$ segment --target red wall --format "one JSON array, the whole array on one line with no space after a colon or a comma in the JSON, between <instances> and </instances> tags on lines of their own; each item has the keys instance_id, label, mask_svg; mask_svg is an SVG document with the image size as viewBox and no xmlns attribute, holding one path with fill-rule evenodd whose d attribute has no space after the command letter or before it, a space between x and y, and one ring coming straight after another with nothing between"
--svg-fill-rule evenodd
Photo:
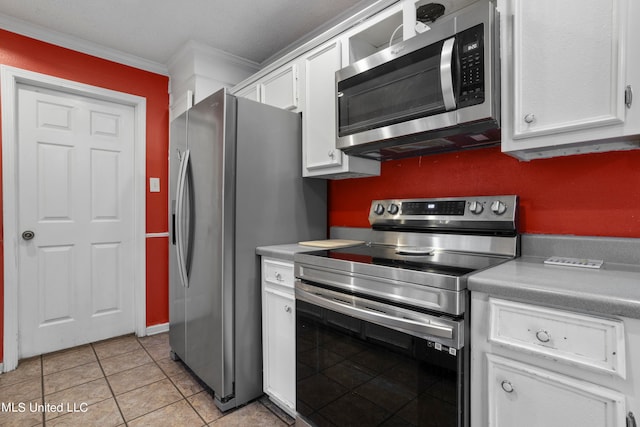
<instances>
[{"instance_id":1,"label":"red wall","mask_svg":"<svg viewBox=\"0 0 640 427\"><path fill-rule=\"evenodd\" d=\"M592 236L640 237L640 150L580 155L523 162L501 153L499 147L383 162L381 176L377 177L334 181L330 183L329 224L333 226L368 227L368 211L372 199L516 194L520 196L520 231L524 233L561 234Z\"/></svg>"},{"instance_id":2,"label":"red wall","mask_svg":"<svg viewBox=\"0 0 640 427\"><path fill-rule=\"evenodd\" d=\"M52 45L2 30L0 30L0 63L28 70L113 90L146 97L147 124L146 131L146 166L147 182L149 177L159 177L161 181L161 193L147 193L146 202L146 233L165 233L168 227L167 210L169 116L168 77L119 64ZM168 305L167 238L147 238L147 326L168 322ZM3 255L0 242L0 358L2 354L2 338L4 314L2 301L4 293Z\"/></svg>"}]
</instances>

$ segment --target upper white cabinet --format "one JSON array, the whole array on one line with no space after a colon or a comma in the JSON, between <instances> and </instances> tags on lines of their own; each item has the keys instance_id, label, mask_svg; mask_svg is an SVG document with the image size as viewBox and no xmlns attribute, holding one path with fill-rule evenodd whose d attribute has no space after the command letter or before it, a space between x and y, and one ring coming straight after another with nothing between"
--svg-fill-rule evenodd
<instances>
[{"instance_id":1,"label":"upper white cabinet","mask_svg":"<svg viewBox=\"0 0 640 427\"><path fill-rule=\"evenodd\" d=\"M236 96L249 99L255 101L260 102L259 89L258 85L257 84L253 84L247 86L241 90L235 93Z\"/></svg>"},{"instance_id":2,"label":"upper white cabinet","mask_svg":"<svg viewBox=\"0 0 640 427\"><path fill-rule=\"evenodd\" d=\"M640 33L633 17L640 16L638 3L631 0L606 0L585 4L580 0L553 1L497 0L501 15L502 127L502 150L524 160L581 153L637 148L639 139L631 136L640 134L640 106L631 104L630 92L635 88L640 88L640 54L638 48Z\"/></svg>"},{"instance_id":3,"label":"upper white cabinet","mask_svg":"<svg viewBox=\"0 0 640 427\"><path fill-rule=\"evenodd\" d=\"M341 43L340 39L335 39L305 55L302 62L303 72L302 87L304 87L303 120L303 176L328 178L332 179L371 175L380 175L380 162L347 156L336 148L336 127L335 72L341 68Z\"/></svg>"},{"instance_id":4,"label":"upper white cabinet","mask_svg":"<svg viewBox=\"0 0 640 427\"><path fill-rule=\"evenodd\" d=\"M261 102L284 109L291 110L297 110L299 101L298 74L297 64L291 63L270 74L263 79L258 84Z\"/></svg>"},{"instance_id":5,"label":"upper white cabinet","mask_svg":"<svg viewBox=\"0 0 640 427\"><path fill-rule=\"evenodd\" d=\"M271 72L260 79L234 91L234 95L271 105L280 108L295 111L299 110L299 89L298 66L296 63L290 63Z\"/></svg>"}]
</instances>

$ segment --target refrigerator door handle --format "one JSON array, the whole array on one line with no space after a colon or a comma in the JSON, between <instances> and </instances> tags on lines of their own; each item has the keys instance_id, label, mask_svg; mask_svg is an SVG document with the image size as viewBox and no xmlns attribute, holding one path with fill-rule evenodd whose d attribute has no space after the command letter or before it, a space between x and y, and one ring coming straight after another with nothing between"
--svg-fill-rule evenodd
<instances>
[{"instance_id":1,"label":"refrigerator door handle","mask_svg":"<svg viewBox=\"0 0 640 427\"><path fill-rule=\"evenodd\" d=\"M184 204L187 167L189 161L190 153L188 149L180 156L180 162L177 186L176 205L176 224L175 228L176 240L176 250L179 276L183 287L188 287L188 279L185 262L184 249Z\"/></svg>"}]
</instances>

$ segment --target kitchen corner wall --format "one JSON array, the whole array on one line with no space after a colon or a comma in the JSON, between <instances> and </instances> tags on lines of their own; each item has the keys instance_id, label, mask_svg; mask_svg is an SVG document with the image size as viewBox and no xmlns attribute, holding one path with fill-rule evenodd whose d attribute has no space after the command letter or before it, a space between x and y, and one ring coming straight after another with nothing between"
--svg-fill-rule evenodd
<instances>
[{"instance_id":1,"label":"kitchen corner wall","mask_svg":"<svg viewBox=\"0 0 640 427\"><path fill-rule=\"evenodd\" d=\"M384 162L379 177L332 181L329 187L329 226L369 227L368 214L371 200L391 198L417 198L509 194L520 195L520 233L563 234L586 236L608 236L640 238L640 150L579 155L523 162L501 153L498 147Z\"/></svg>"},{"instance_id":2,"label":"kitchen corner wall","mask_svg":"<svg viewBox=\"0 0 640 427\"><path fill-rule=\"evenodd\" d=\"M0 63L23 69L139 96L146 98L147 125L146 130L146 166L147 182L149 177L159 177L161 181L161 193L147 193L146 202L146 233L160 233L160 237L148 237L146 243L146 284L147 326L168 323L168 238L163 235L167 233L168 223L167 211L169 114L168 77L119 64L52 45L6 31L0 29ZM0 244L0 360L3 359L4 304L3 299L4 293L3 250Z\"/></svg>"}]
</instances>

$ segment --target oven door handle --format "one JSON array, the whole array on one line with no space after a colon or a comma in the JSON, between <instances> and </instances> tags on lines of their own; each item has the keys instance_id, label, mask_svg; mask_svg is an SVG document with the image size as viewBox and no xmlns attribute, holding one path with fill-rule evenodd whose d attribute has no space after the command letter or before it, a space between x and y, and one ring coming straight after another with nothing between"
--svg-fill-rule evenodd
<instances>
[{"instance_id":1,"label":"oven door handle","mask_svg":"<svg viewBox=\"0 0 640 427\"><path fill-rule=\"evenodd\" d=\"M439 324L422 322L406 318L401 318L390 315L376 309L371 309L358 302L357 298L345 295L343 300L331 295L326 295L319 291L310 292L296 287L295 292L296 299L297 299L356 318L390 328L403 331L418 336L433 336L450 339L454 339L454 328L449 326ZM345 301L349 299L352 301Z\"/></svg>"}]
</instances>

